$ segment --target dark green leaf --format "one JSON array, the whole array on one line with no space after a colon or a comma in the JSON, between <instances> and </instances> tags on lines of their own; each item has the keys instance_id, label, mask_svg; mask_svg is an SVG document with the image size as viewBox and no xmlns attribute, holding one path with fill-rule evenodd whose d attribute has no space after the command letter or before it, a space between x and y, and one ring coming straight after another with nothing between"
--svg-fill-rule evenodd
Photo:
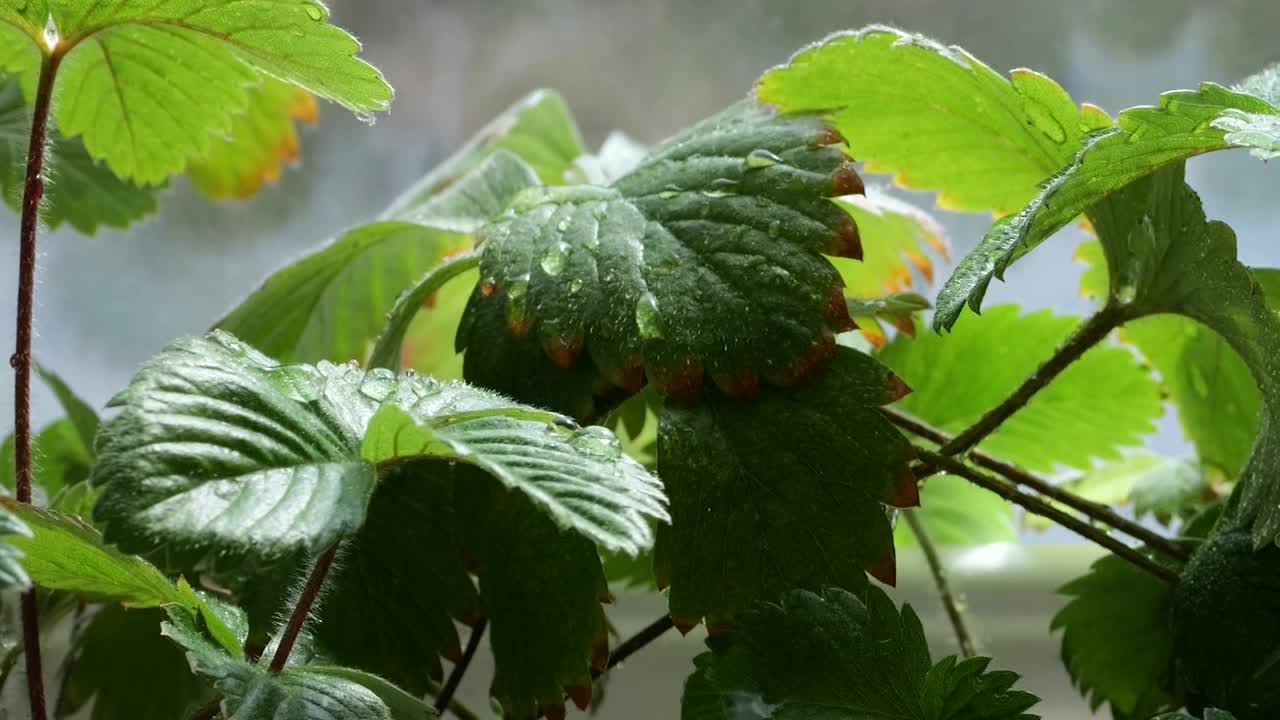
<instances>
[{"instance_id":1,"label":"dark green leaf","mask_svg":"<svg viewBox=\"0 0 1280 720\"><path fill-rule=\"evenodd\" d=\"M156 211L156 188L142 188L118 177L110 170L90 157L79 139L68 139L53 132L53 140L45 151L49 177L41 206L41 219L53 230L67 223L82 233L92 234L101 226L122 228ZM25 161L30 139L31 113L24 101L17 81L0 79L0 194L11 208L19 211L25 184Z\"/></svg>"},{"instance_id":2,"label":"dark green leaf","mask_svg":"<svg viewBox=\"0 0 1280 720\"><path fill-rule=\"evenodd\" d=\"M1027 69L1014 70L1008 80L958 47L943 45L922 36L880 26L870 26L858 31L836 34L797 53L788 63L763 75L756 90L761 98L788 112L826 112L848 142L851 156L867 161L867 172L893 172L897 184L916 189L938 190L938 206L958 210L993 210L1000 214L1015 212L1035 195L1042 180L1068 161L1076 151L1085 132L1112 124L1110 118L1094 106L1076 107L1068 94L1051 79Z\"/></svg>"},{"instance_id":3,"label":"dark green leaf","mask_svg":"<svg viewBox=\"0 0 1280 720\"><path fill-rule=\"evenodd\" d=\"M1069 336L1080 320L1045 310L1023 315L1016 305L990 307L982 316L968 315L946 336L928 333L914 339L900 335L878 355L915 390L898 404L904 410L948 432L959 433L1008 396ZM1163 412L1158 384L1125 348L1102 346L1090 350L1031 400L980 445L986 451L1036 471L1053 471L1058 464L1089 470L1095 458L1119 460L1121 447L1140 446Z\"/></svg>"},{"instance_id":4,"label":"dark green leaf","mask_svg":"<svg viewBox=\"0 0 1280 720\"><path fill-rule=\"evenodd\" d=\"M70 420L63 418L45 427L34 438L33 446L35 491L47 500L52 498L66 488L88 478L92 464L92 447L85 447ZM0 484L10 490L15 489L14 436L9 434L0 447Z\"/></svg>"},{"instance_id":5,"label":"dark green leaf","mask_svg":"<svg viewBox=\"0 0 1280 720\"><path fill-rule=\"evenodd\" d=\"M660 588L670 585L670 611L678 626L689 627L705 617L711 627L732 623L733 615L753 603L797 587L816 589L829 585L858 589L865 587L864 568L891 583L895 570L892 533L883 501L915 505L915 479L906 466L910 446L876 409L900 396L901 389L888 369L857 351L841 348L822 380L794 389L763 388L756 402L747 403L712 392L695 408L683 408L668 402L660 417L657 466L671 500L672 526L660 528L655 565Z\"/></svg>"},{"instance_id":6,"label":"dark green leaf","mask_svg":"<svg viewBox=\"0 0 1280 720\"><path fill-rule=\"evenodd\" d=\"M533 188L518 195L505 215L479 232L483 247L481 277L458 335L460 347L481 348L467 354L465 374L469 380L532 401L542 385L555 385L556 368L575 368L583 350L604 380L632 392L647 378L661 391L687 399L696 398L705 372L721 385L748 394L761 377L774 384L793 385L810 377L831 358L832 332L850 328L836 272L821 253L857 255L858 241L852 218L827 198L861 191L861 180L836 148L822 144L834 140L816 118L786 118L746 100L668 141L612 187ZM560 372L561 382L574 387L571 398L590 385L591 372ZM514 341L495 349L494 336L504 324ZM581 406L562 398L553 408L581 415ZM502 370L518 360L526 366L518 378ZM535 369L537 345L543 348L545 370Z\"/></svg>"},{"instance_id":7,"label":"dark green leaf","mask_svg":"<svg viewBox=\"0 0 1280 720\"><path fill-rule=\"evenodd\" d=\"M1170 691L1173 662L1173 639L1168 623L1172 591L1169 585L1112 554L1094 563L1088 573L1064 585L1058 592L1073 599L1052 619L1051 630L1062 630L1062 659L1075 684L1088 699L1093 710L1109 702L1116 717L1145 718L1176 703Z\"/></svg>"},{"instance_id":8,"label":"dark green leaf","mask_svg":"<svg viewBox=\"0 0 1280 720\"><path fill-rule=\"evenodd\" d=\"M740 631L708 640L712 650L694 659L697 669L686 684L682 707L683 720L1005 720L1037 717L1024 712L1039 701L1034 695L1011 688L1019 676L1009 671L986 671L990 659L981 657L960 661L950 656L933 665L919 620L908 605L899 610L882 590L872 587L860 596L837 589L825 589L820 595L800 590L786 594L779 605L759 605L744 615Z\"/></svg>"}]
</instances>

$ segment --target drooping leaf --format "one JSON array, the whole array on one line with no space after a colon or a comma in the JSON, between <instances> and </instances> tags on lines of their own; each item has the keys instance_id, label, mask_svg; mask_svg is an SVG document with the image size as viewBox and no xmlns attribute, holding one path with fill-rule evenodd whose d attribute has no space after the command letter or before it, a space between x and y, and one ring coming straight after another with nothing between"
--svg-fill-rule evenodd
<instances>
[{"instance_id":1,"label":"drooping leaf","mask_svg":"<svg viewBox=\"0 0 1280 720\"><path fill-rule=\"evenodd\" d=\"M559 377L571 399L591 384L591 372L577 370L583 350L604 380L633 393L648 378L659 390L688 401L697 397L705 373L733 394L750 395L761 377L773 384L792 385L809 378L831 358L833 332L850 328L837 273L821 253L856 255L858 244L853 220L827 198L861 191L860 179L838 150L823 143L839 141L815 118L786 118L746 100L680 134L652 152L644 163L609 187L532 188L517 196L507 214L481 230L481 278L458 332L459 347L478 348L466 355L465 376L470 380L523 398ZM554 409L580 414L583 408L563 398ZM493 334L506 325L507 347L495 348ZM519 362L528 378L512 377L503 368Z\"/></svg>"},{"instance_id":2,"label":"drooping leaf","mask_svg":"<svg viewBox=\"0 0 1280 720\"><path fill-rule=\"evenodd\" d=\"M977 312L991 278L1002 278L1009 266L1061 228L1087 211L1095 227L1112 206L1098 205L1105 197L1166 166L1181 168L1182 161L1195 155L1231 147L1235 144L1256 140L1242 127L1224 134L1220 119L1238 123L1243 118L1268 118L1266 122L1280 130L1280 110L1259 98L1207 82L1196 91L1176 91L1162 95L1159 107L1134 107L1119 114L1117 128L1088 137L1078 155L1059 169L1035 197L1016 215L999 221L987 234L977 248L963 259L938 296L935 327L950 328L966 303ZM1123 276L1114 289L1133 286L1137 279ZM1152 248L1138 249L1144 241L1135 238L1132 252L1144 254ZM1132 263L1123 272L1149 272ZM1183 203L1193 216L1199 212L1198 200L1194 209ZM1126 243L1129 238L1115 238L1115 243Z\"/></svg>"},{"instance_id":3,"label":"drooping leaf","mask_svg":"<svg viewBox=\"0 0 1280 720\"><path fill-rule=\"evenodd\" d=\"M94 515L106 523L107 538L128 548L146 549L169 543L180 549L244 554L264 559L281 558L300 550L316 553L363 524L380 465L423 458L474 464L531 499L557 522L609 547L634 552L652 542L647 518L666 518L659 482L623 454L602 428L577 429L554 414L513 404L505 398L459 384L325 363L316 366L279 364L222 332L204 338L180 340L147 364L112 404L122 411L102 428L93 480L104 487Z\"/></svg>"},{"instance_id":4,"label":"drooping leaf","mask_svg":"<svg viewBox=\"0 0 1280 720\"><path fill-rule=\"evenodd\" d=\"M866 195L851 195L839 200L838 204L850 214L857 226L863 250L860 262L841 258L832 260L847 285L847 293L856 298L865 299L908 290L916 284L912 272L920 274L927 284L933 282L934 268L929 253L934 253L944 259L949 258L950 248L943 228L933 217L919 208L892 195L884 188L873 186L866 188Z\"/></svg>"},{"instance_id":5,"label":"drooping leaf","mask_svg":"<svg viewBox=\"0 0 1280 720\"><path fill-rule=\"evenodd\" d=\"M188 168L188 173L197 189L209 197L217 199L250 197L258 191L264 181L275 182L281 177L283 164L295 162L299 153L299 142L294 120L314 124L318 117L318 107L314 97L304 89L267 76L259 85L250 89L247 107L243 112L232 117L230 128L226 135L212 140L206 154L192 159Z\"/></svg>"},{"instance_id":6,"label":"drooping leaf","mask_svg":"<svg viewBox=\"0 0 1280 720\"><path fill-rule=\"evenodd\" d=\"M1249 530L1239 528L1230 518L1225 518L1212 535L1196 550L1173 592L1171 620L1178 678L1187 692L1188 705L1226 708L1242 720L1262 720L1275 717L1280 713L1280 664L1276 663L1280 625L1280 584L1275 580L1280 563L1280 548L1270 544L1256 551Z\"/></svg>"},{"instance_id":7,"label":"drooping leaf","mask_svg":"<svg viewBox=\"0 0 1280 720\"><path fill-rule=\"evenodd\" d=\"M1015 542L1019 538L1012 505L997 495L974 485L965 479L944 473L930 476L920 489L920 508L915 511L923 522L933 544L945 546L966 546L992 543ZM895 544L898 548L913 547L918 543L906 522L899 522L895 529Z\"/></svg>"},{"instance_id":8,"label":"drooping leaf","mask_svg":"<svg viewBox=\"0 0 1280 720\"><path fill-rule=\"evenodd\" d=\"M44 53L60 56L55 92L57 129L69 137L81 136L91 156L105 161L118 176L151 185L183 170L190 159L208 154L213 134L229 134L233 116L246 110L250 97L248 88L268 76L293 84L363 115L386 109L393 93L376 69L355 57L361 46L348 33L327 23L328 9L319 2L284 3L273 0L181 0L177 2L134 0L106 5L85 0L58 2L37 0L0 6L0 23L17 28ZM31 66L12 68L30 76ZM39 57L28 54L26 63Z\"/></svg>"},{"instance_id":9,"label":"drooping leaf","mask_svg":"<svg viewBox=\"0 0 1280 720\"><path fill-rule=\"evenodd\" d=\"M660 527L655 563L659 587L669 586L670 613L679 627L691 627L704 618L713 629L731 624L737 611L796 587L816 589L830 585L859 590L866 586L865 569L892 584L895 572L892 533L883 502L914 506L916 483L907 466L911 448L876 408L900 397L904 389L886 367L858 351L841 348L822 380L795 389L763 388L755 401L747 404L711 390L701 405L688 408L666 403L659 422L658 469L671 500L672 525Z\"/></svg>"},{"instance_id":10,"label":"drooping leaf","mask_svg":"<svg viewBox=\"0 0 1280 720\"><path fill-rule=\"evenodd\" d=\"M1172 694L1173 640L1168 621L1172 596L1170 586L1115 555L1107 555L1093 564L1089 572L1064 585L1058 592L1072 599L1053 618L1051 630L1062 630L1062 659L1075 684L1088 699L1094 712L1104 703L1109 703L1116 717L1146 718L1177 703Z\"/></svg>"},{"instance_id":11,"label":"drooping leaf","mask_svg":"<svg viewBox=\"0 0 1280 720\"><path fill-rule=\"evenodd\" d=\"M78 643L73 647L64 671L69 674L62 686L57 717L70 717L91 702L93 709L83 716L90 720L171 720L186 718L213 699L213 688L202 679L192 674L182 652L171 642L161 636L162 611L158 609L127 609L114 604L101 609L89 623ZM145 687L139 683L139 678L146 678ZM128 660L121 662L126 648Z\"/></svg>"},{"instance_id":12,"label":"drooping leaf","mask_svg":"<svg viewBox=\"0 0 1280 720\"><path fill-rule=\"evenodd\" d=\"M79 440L92 459L96 434L100 423L96 412L83 400L55 373L37 364L35 369L42 380L54 393L67 418L75 430Z\"/></svg>"},{"instance_id":13,"label":"drooping leaf","mask_svg":"<svg viewBox=\"0 0 1280 720\"><path fill-rule=\"evenodd\" d=\"M1035 195L1042 180L1066 163L1076 153L1081 138L1088 132L1112 124L1107 114L1092 106L1077 107L1067 93L1050 78L1030 70L1014 70L1007 79L959 48L883 26L871 26L855 32L838 33L797 53L788 63L763 75L756 89L760 98L788 112L825 112L848 142L850 155L866 162L866 171L894 173L896 183L913 189L938 190L938 206L958 210L992 210L999 215L1015 212Z\"/></svg>"},{"instance_id":14,"label":"drooping leaf","mask_svg":"<svg viewBox=\"0 0 1280 720\"><path fill-rule=\"evenodd\" d=\"M966 315L948 336L927 333L913 339L899 335L878 357L916 390L899 403L904 410L950 433L960 432L1002 401L1068 337L1080 320L1045 310L1023 315L1016 305L990 307L982 316ZM1154 424L1163 412L1158 385L1127 349L1103 345L1092 349L1034 397L979 446L984 450L1035 471L1050 471L1060 464L1088 470L1094 458L1120 459L1119 448L1140 446L1145 435L1155 430Z\"/></svg>"},{"instance_id":15,"label":"drooping leaf","mask_svg":"<svg viewBox=\"0 0 1280 720\"><path fill-rule=\"evenodd\" d=\"M398 216L426 202L478 166L493 153L503 150L508 151L532 167L543 184L553 185L563 183L567 172L583 151L580 134L565 102L557 92L543 89L530 93L491 121L450 157L428 173L392 203L387 212L388 216Z\"/></svg>"},{"instance_id":16,"label":"drooping leaf","mask_svg":"<svg viewBox=\"0 0 1280 720\"><path fill-rule=\"evenodd\" d=\"M79 139L68 139L54 132L46 151L47 179L40 209L41 219L53 230L67 223L84 234L92 234L101 226L121 228L154 212L157 208L155 188L142 188L118 177L105 166L92 159ZM25 183L25 162L30 139L31 113L23 98L17 81L0 77L0 194L8 205L16 211L20 209Z\"/></svg>"},{"instance_id":17,"label":"drooping leaf","mask_svg":"<svg viewBox=\"0 0 1280 720\"><path fill-rule=\"evenodd\" d=\"M1136 478L1130 493L1135 515L1139 517L1152 515L1161 522L1167 524L1174 518L1188 519L1216 497L1216 493L1207 481L1202 467L1196 462L1184 459L1168 459Z\"/></svg>"},{"instance_id":18,"label":"drooping leaf","mask_svg":"<svg viewBox=\"0 0 1280 720\"><path fill-rule=\"evenodd\" d=\"M162 624L162 633L185 648L188 662L193 672L212 681L222 694L221 708L224 716L239 718L269 718L273 720L327 720L334 717L349 720L426 720L435 716L430 707L384 680L352 669L316 665L292 664L279 673L270 673L265 666L251 663L226 651L209 640L192 614L179 607L170 607L168 621Z\"/></svg>"},{"instance_id":19,"label":"drooping leaf","mask_svg":"<svg viewBox=\"0 0 1280 720\"><path fill-rule=\"evenodd\" d=\"M740 632L708 640L711 651L695 658L696 670L686 683L681 716L684 720L963 720L1018 720L1038 717L1025 712L1039 701L1033 694L1012 689L1019 676L1009 671L987 671L989 657L958 660L952 655L932 665L921 622L908 605L899 610L884 592L872 586L859 596L833 587L818 594L799 590L784 595L780 604L760 604L744 615Z\"/></svg>"},{"instance_id":20,"label":"drooping leaf","mask_svg":"<svg viewBox=\"0 0 1280 720\"><path fill-rule=\"evenodd\" d=\"M379 221L354 228L320 250L276 272L216 325L282 360L301 362L362 360L370 352L370 346L383 330L390 310L406 325L423 301L410 308L396 303L402 292L449 255L470 245L465 235L502 210L513 193L536 182L532 170L515 156L501 150L446 190L417 205L410 206Z\"/></svg>"}]
</instances>

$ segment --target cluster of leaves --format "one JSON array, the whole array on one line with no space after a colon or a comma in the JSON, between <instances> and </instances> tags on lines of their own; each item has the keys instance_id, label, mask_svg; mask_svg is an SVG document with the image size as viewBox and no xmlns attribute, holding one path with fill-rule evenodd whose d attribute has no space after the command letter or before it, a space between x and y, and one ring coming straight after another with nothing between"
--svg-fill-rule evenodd
<instances>
[{"instance_id":1,"label":"cluster of leaves","mask_svg":"<svg viewBox=\"0 0 1280 720\"><path fill-rule=\"evenodd\" d=\"M609 556L652 556L651 568L625 567L666 591L671 619L683 632L704 621L712 637L684 691L683 716L694 719L836 717L990 720L1023 718L1036 701L984 658L931 660L918 619L867 581L896 579L894 508L915 507L930 534L949 544L1012 539L1010 505L949 475L918 486L911 443L880 409L890 404L951 434L970 428L1035 374L1052 346L1071 343L1074 319L1005 306L977 316L990 279L1082 214L1099 237L1086 282L1141 356L1108 343L1088 350L984 438L979 448L1037 472L1073 469L1080 494L1185 523L1179 534L1198 549L1174 590L1111 556L1062 590L1073 599L1057 617L1066 667L1094 705L1133 719L1184 706L1210 720L1229 710L1243 720L1274 715L1275 545L1280 525L1277 317L1266 296L1277 275L1241 265L1228 226L1207 220L1182 171L1188 156L1230 147L1280 154L1275 74L1262 74L1233 91L1211 83L1111 117L1031 70L1002 77L963 51L882 27L830 37L763 76L752 96L650 149L617 135L588 155L561 98L543 91L520 101L371 221L274 274L203 337L178 340L139 370L105 422L46 373L68 416L40 432L42 506L0 503L0 583L43 588L45 617L76 616L78 627L59 702L68 713L92 701L94 717L177 717L215 705L228 717L396 719L429 717L421 698L461 650L455 622L488 629L496 667L490 691L508 717L563 716L565 696L584 707L608 658ZM363 114L384 108L391 91L319 4L247 0L98 3L27 0L0 4L0 65L13 79L0 93L0 190L17 202L29 100L57 74L48 224L123 225L154 207L153 189L184 170L211 196L249 194L297 152L294 120L314 117L314 95ZM948 248L929 216L864 182L851 157L911 188L937 191L938 206L1003 216L940 292L933 324L951 334L914 336L926 300L908 290ZM294 640L275 628L298 574L343 545L316 625L276 673L255 660ZM1178 466L1131 452L1154 427L1166 395L1175 402L1199 456ZM147 676L174 680L146 697L121 683L111 649L134 641ZM1259 425L1241 440L1207 409L1237 389L1230 415ZM1264 627L1224 634L1210 630L1224 608ZM1193 373L1225 354L1233 364L1209 390ZM1230 500L1206 511L1212 474L1234 486ZM603 419L625 431L627 446L606 428L578 425ZM199 577L218 599L181 579Z\"/></svg>"}]
</instances>

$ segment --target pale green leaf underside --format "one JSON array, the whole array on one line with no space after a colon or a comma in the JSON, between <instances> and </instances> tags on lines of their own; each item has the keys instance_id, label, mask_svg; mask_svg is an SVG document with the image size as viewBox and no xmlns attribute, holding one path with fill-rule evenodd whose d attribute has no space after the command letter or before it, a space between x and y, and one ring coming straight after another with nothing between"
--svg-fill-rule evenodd
<instances>
[{"instance_id":1,"label":"pale green leaf underside","mask_svg":"<svg viewBox=\"0 0 1280 720\"><path fill-rule=\"evenodd\" d=\"M949 432L959 433L1004 399L1068 337L1080 320L1045 310L1023 315L1016 305L991 307L981 316L967 314L948 336L926 333L914 339L900 334L878 357L897 373L915 391L901 400L898 407ZM1053 471L1058 464L1089 470L1094 459L1119 460L1120 448L1140 446L1163 412L1158 383L1127 349L1105 346L1092 348L981 443L982 449L1036 471ZM998 351L998 361L992 361L992 353Z\"/></svg>"},{"instance_id":2,"label":"pale green leaf underside","mask_svg":"<svg viewBox=\"0 0 1280 720\"><path fill-rule=\"evenodd\" d=\"M113 2L33 0L0 8L0 23L20 29L29 39L60 59L55 102L58 128L67 136L82 136L91 155L106 162L117 175L150 185L184 169L189 159L207 154L212 133L228 133L232 115L244 111L249 99L246 87L258 83L261 73L291 83L362 114L385 110L393 93L377 70L355 57L361 46L348 33L327 23L328 10L319 2L286 0L122 0ZM45 35L46 22L57 31L51 39Z\"/></svg>"},{"instance_id":3,"label":"pale green leaf underside","mask_svg":"<svg viewBox=\"0 0 1280 720\"><path fill-rule=\"evenodd\" d=\"M993 543L1012 543L1018 540L1018 530L1015 525L1013 507L1002 498L959 477L943 473L931 476L920 489L920 507L914 510L924 523L931 541L937 545L948 546L966 546ZM897 548L915 547L918 543L908 524L900 520L895 529L894 541Z\"/></svg>"},{"instance_id":4,"label":"pale green leaf underside","mask_svg":"<svg viewBox=\"0 0 1280 720\"><path fill-rule=\"evenodd\" d=\"M862 256L860 261L841 258L831 259L846 283L846 293L854 297L871 298L910 289L915 283L914 273L920 274L927 285L933 282L934 268L930 252L947 259L951 250L942 225L927 212L890 194L885 188L867 187L865 196L851 195L836 201L854 219L861 240Z\"/></svg>"},{"instance_id":5,"label":"pale green leaf underside","mask_svg":"<svg viewBox=\"0 0 1280 720\"><path fill-rule=\"evenodd\" d=\"M150 548L156 543L279 559L297 550L318 551L363 524L367 505L378 478L378 463L437 457L472 463L529 497L558 523L613 549L636 552L652 542L648 518L666 518L659 482L593 430L562 427L556 415L518 406L504 398L461 384L335 365L281 365L222 332L203 339L180 340L147 364L113 403L123 410L101 430L94 481L105 485L94 514L107 524L107 537L128 547ZM395 447L383 441L383 420L370 427L371 420L388 404L434 431L444 447L412 447L419 454L378 452L362 456L362 447Z\"/></svg>"},{"instance_id":6,"label":"pale green leaf underside","mask_svg":"<svg viewBox=\"0 0 1280 720\"><path fill-rule=\"evenodd\" d=\"M8 591L23 590L29 587L31 583L30 576L24 567L23 554L12 542L32 537L31 531L6 505L0 509L0 591Z\"/></svg>"},{"instance_id":7,"label":"pale green leaf underside","mask_svg":"<svg viewBox=\"0 0 1280 720\"><path fill-rule=\"evenodd\" d=\"M897 183L914 189L939 190L938 206L958 210L992 210L1000 214L1014 212L1034 196L1041 181L1073 156L1084 133L1110 124L1110 118L1095 108L1078 108L1066 92L1049 78L1029 70L1015 70L1008 80L961 49L887 27L871 26L858 31L836 34L798 53L786 64L764 74L756 90L761 99L789 112L825 112L848 141L850 155L865 162L868 172L891 172Z\"/></svg>"}]
</instances>

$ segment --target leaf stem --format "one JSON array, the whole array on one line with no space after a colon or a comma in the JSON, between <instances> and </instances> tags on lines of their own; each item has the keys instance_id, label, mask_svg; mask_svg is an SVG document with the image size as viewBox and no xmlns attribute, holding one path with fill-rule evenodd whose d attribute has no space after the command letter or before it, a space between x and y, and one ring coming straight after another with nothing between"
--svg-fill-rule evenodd
<instances>
[{"instance_id":1,"label":"leaf stem","mask_svg":"<svg viewBox=\"0 0 1280 720\"><path fill-rule=\"evenodd\" d=\"M674 627L674 623L669 615L663 615L655 620L619 645L610 654L604 671L593 671L593 679L596 679L654 641Z\"/></svg>"},{"instance_id":2,"label":"leaf stem","mask_svg":"<svg viewBox=\"0 0 1280 720\"><path fill-rule=\"evenodd\" d=\"M277 673L283 670L294 645L317 599L336 556L341 540L334 542L317 560L291 614L278 646L269 666L269 672Z\"/></svg>"},{"instance_id":3,"label":"leaf stem","mask_svg":"<svg viewBox=\"0 0 1280 720\"><path fill-rule=\"evenodd\" d=\"M917 511L913 509L904 509L903 514L910 529L920 546L933 577L940 598L955 633L961 654L965 658L975 657L977 653L976 643L966 624L960 602L951 587L947 571L927 530Z\"/></svg>"},{"instance_id":4,"label":"leaf stem","mask_svg":"<svg viewBox=\"0 0 1280 720\"><path fill-rule=\"evenodd\" d=\"M969 458L973 463L1017 484L1030 488L1089 517L1093 521L1102 523L1127 534L1151 548L1172 558L1185 561L1189 558L1189 551L1180 544L1120 515L1108 506L1088 500L1012 464L978 450L969 452ZM891 409L881 408L890 421L913 434L943 446L952 440L950 435L917 419Z\"/></svg>"},{"instance_id":5,"label":"leaf stem","mask_svg":"<svg viewBox=\"0 0 1280 720\"><path fill-rule=\"evenodd\" d=\"M452 670L441 689L436 698L435 707L437 715L442 715L446 709L451 709L453 697L461 683L480 645L484 634L487 628L487 619L481 618L473 627L462 656Z\"/></svg>"},{"instance_id":6,"label":"leaf stem","mask_svg":"<svg viewBox=\"0 0 1280 720\"><path fill-rule=\"evenodd\" d=\"M955 459L917 446L915 450L921 459L940 469L964 478L977 485L995 493L1033 513L1047 518L1109 550L1141 569L1171 585L1176 585L1179 579L1177 574L1169 568L1155 562L1137 550L1112 537L1102 530L1062 510L1040 497L1019 491L1013 484L978 471Z\"/></svg>"},{"instance_id":7,"label":"leaf stem","mask_svg":"<svg viewBox=\"0 0 1280 720\"><path fill-rule=\"evenodd\" d=\"M44 189L43 170L52 92L60 55L46 55L43 59L38 79L28 151L21 212L16 323L16 349L9 362L15 373L14 412L16 498L21 503L31 503L33 474L30 414L30 378L31 374L35 276L39 211ZM28 692L32 720L45 720L47 713L43 680L36 590L32 588L21 595L21 610Z\"/></svg>"},{"instance_id":8,"label":"leaf stem","mask_svg":"<svg viewBox=\"0 0 1280 720\"><path fill-rule=\"evenodd\" d=\"M974 424L942 445L938 452L945 456L959 455L971 449L997 429L1002 423L1027 404L1029 400L1088 350L1105 339L1107 335L1124 320L1122 309L1108 304L1089 318L1059 347L1049 359L1027 377L1019 387L1003 401L985 414Z\"/></svg>"},{"instance_id":9,"label":"leaf stem","mask_svg":"<svg viewBox=\"0 0 1280 720\"><path fill-rule=\"evenodd\" d=\"M478 249L472 249L446 258L432 268L410 288L401 293L388 313L386 323L374 346L366 366L372 368L399 369L401 348L405 335L418 312L429 297L453 278L479 265L482 252Z\"/></svg>"}]
</instances>

